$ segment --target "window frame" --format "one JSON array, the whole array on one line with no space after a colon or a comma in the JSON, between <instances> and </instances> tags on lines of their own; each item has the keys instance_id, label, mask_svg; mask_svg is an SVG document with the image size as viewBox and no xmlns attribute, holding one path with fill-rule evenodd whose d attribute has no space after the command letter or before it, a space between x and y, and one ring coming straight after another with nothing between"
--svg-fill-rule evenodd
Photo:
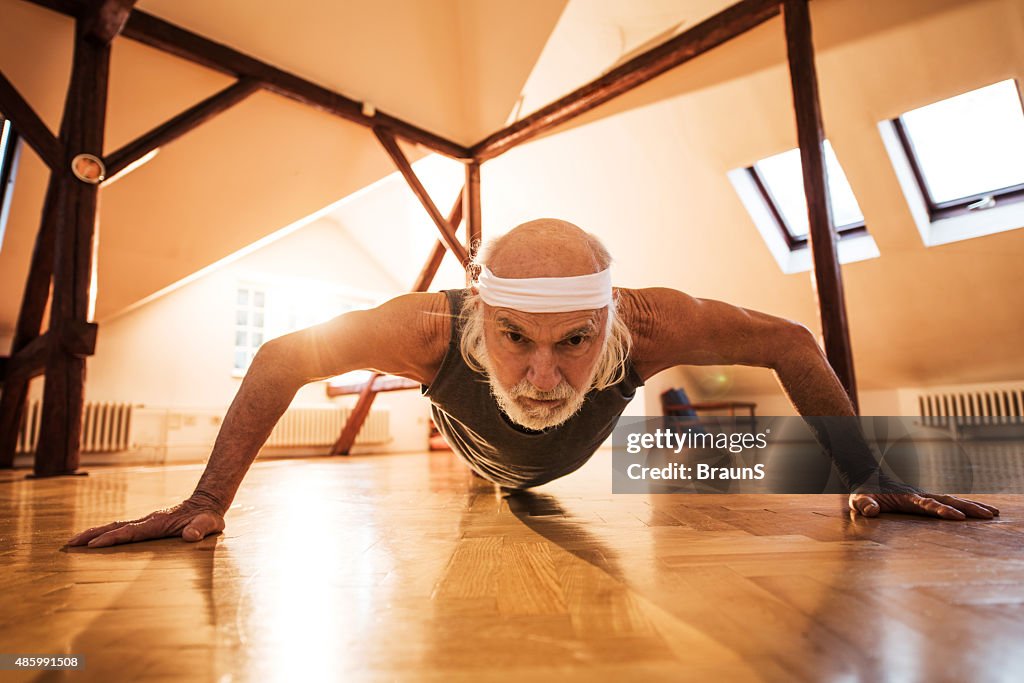
<instances>
[{"instance_id":1,"label":"window frame","mask_svg":"<svg viewBox=\"0 0 1024 683\"><path fill-rule=\"evenodd\" d=\"M3 128L7 129L7 141L0 153L0 249L3 242L11 203L14 192L14 184L21 152L21 138L10 119L0 115L0 140L3 135Z\"/></svg>"},{"instance_id":2,"label":"window frame","mask_svg":"<svg viewBox=\"0 0 1024 683\"><path fill-rule=\"evenodd\" d=\"M232 356L232 368L231 373L233 377L243 377L247 372L251 364L252 359L259 348L266 340L267 290L263 285L239 282L233 289L235 296L233 310L234 314ZM247 360L245 367L240 368L234 363L239 352L246 354ZM242 331L246 336L247 343L243 347L237 343L237 334ZM243 304L239 303L238 296L243 291L247 292L247 303ZM246 314L246 321L244 325L238 322L238 314L244 310ZM259 327L254 324L255 315L258 311L263 316ZM258 307L254 304L257 293L263 297L263 305ZM254 345L252 341L254 333L259 333L261 340L260 345Z\"/></svg>"},{"instance_id":3,"label":"window frame","mask_svg":"<svg viewBox=\"0 0 1024 683\"><path fill-rule=\"evenodd\" d=\"M770 189L769 185L757 167L757 161L752 165L745 168L753 186L760 195L788 248L792 251L808 248L809 241L807 236L798 236L794 235L790 226ZM835 226L835 230L840 240L867 235L868 231L865 220L855 222L841 226Z\"/></svg>"},{"instance_id":4,"label":"window frame","mask_svg":"<svg viewBox=\"0 0 1024 683\"><path fill-rule=\"evenodd\" d=\"M919 161L915 147L901 114L889 122L909 167L922 199L930 221L934 222L942 219L973 214L980 210L986 210L994 206L971 208L976 204L990 197L1000 205L1004 205L1024 201L1024 183L992 190L938 203L934 201L926 177ZM1024 116L1024 96L1021 92L1020 84L1016 78L1012 78L1017 94L1022 116ZM980 86L971 90L938 100L930 104L936 104L988 86Z\"/></svg>"}]
</instances>

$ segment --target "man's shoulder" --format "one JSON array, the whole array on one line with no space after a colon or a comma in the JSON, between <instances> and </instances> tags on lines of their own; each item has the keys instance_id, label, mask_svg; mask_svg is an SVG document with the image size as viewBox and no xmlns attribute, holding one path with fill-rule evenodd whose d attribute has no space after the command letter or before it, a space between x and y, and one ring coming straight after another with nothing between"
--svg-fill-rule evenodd
<instances>
[{"instance_id":1,"label":"man's shoulder","mask_svg":"<svg viewBox=\"0 0 1024 683\"><path fill-rule=\"evenodd\" d=\"M662 327L666 317L685 313L690 303L697 301L690 296L678 290L662 287L652 287L639 289L617 288L617 312L628 327L635 341L655 338Z\"/></svg>"},{"instance_id":2,"label":"man's shoulder","mask_svg":"<svg viewBox=\"0 0 1024 683\"><path fill-rule=\"evenodd\" d=\"M443 342L447 344L452 315L446 294L442 292L414 292L396 296L373 310L384 320L399 325L407 332L416 338L416 342L422 344L430 344L443 337Z\"/></svg>"},{"instance_id":3,"label":"man's shoulder","mask_svg":"<svg viewBox=\"0 0 1024 683\"><path fill-rule=\"evenodd\" d=\"M408 355L427 377L432 377L443 359L449 344L452 326L452 315L447 296L442 292L414 292L394 297L375 309L381 320L388 328L401 332L395 342L403 345Z\"/></svg>"},{"instance_id":4,"label":"man's shoulder","mask_svg":"<svg viewBox=\"0 0 1024 683\"><path fill-rule=\"evenodd\" d=\"M631 359L639 374L645 379L661 369L667 336L690 316L690 308L695 299L681 291L662 287L637 289L616 288L618 295L617 312L630 332L632 343Z\"/></svg>"}]
</instances>

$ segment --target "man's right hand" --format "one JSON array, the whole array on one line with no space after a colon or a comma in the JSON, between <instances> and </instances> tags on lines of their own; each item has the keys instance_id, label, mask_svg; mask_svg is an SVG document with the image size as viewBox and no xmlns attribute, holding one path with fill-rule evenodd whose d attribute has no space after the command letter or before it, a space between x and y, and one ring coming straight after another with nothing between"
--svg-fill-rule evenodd
<instances>
[{"instance_id":1,"label":"man's right hand","mask_svg":"<svg viewBox=\"0 0 1024 683\"><path fill-rule=\"evenodd\" d=\"M224 517L217 508L208 502L191 498L168 509L157 511L136 520L115 522L83 531L69 540L67 546L86 546L95 548L162 538L179 536L186 541L196 542L211 534L222 531L225 527Z\"/></svg>"}]
</instances>

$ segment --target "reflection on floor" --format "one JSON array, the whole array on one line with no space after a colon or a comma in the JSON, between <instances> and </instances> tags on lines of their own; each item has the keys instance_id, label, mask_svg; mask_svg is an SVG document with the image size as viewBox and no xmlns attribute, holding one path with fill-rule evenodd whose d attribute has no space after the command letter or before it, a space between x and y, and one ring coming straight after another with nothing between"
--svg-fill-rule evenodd
<instances>
[{"instance_id":1,"label":"reflection on floor","mask_svg":"<svg viewBox=\"0 0 1024 683\"><path fill-rule=\"evenodd\" d=\"M4 680L171 680L220 681L406 680L448 681L523 680L996 680L1024 669L1024 507L1016 496L988 496L1004 513L996 521L944 522L905 517L851 521L839 496L611 496L609 456L600 453L583 471L526 495L506 497L470 475L448 453L259 462L242 487L223 535L192 545L175 539L100 550L61 551L61 544L76 530L176 503L198 479L199 467L94 469L89 477L26 481L23 472L0 472L0 653L84 654L84 672L3 673Z\"/></svg>"}]
</instances>

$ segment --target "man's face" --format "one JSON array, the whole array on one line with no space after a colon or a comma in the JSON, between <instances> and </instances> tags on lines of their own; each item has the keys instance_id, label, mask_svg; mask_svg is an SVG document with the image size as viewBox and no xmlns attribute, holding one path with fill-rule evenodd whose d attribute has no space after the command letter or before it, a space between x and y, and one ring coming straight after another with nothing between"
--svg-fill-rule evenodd
<instances>
[{"instance_id":1,"label":"man's face","mask_svg":"<svg viewBox=\"0 0 1024 683\"><path fill-rule=\"evenodd\" d=\"M539 430L562 424L578 411L593 380L598 360L605 346L607 309L558 313L527 313L505 308L494 308L484 305L484 338L486 354L482 360L499 406L514 422L530 429Z\"/></svg>"}]
</instances>

